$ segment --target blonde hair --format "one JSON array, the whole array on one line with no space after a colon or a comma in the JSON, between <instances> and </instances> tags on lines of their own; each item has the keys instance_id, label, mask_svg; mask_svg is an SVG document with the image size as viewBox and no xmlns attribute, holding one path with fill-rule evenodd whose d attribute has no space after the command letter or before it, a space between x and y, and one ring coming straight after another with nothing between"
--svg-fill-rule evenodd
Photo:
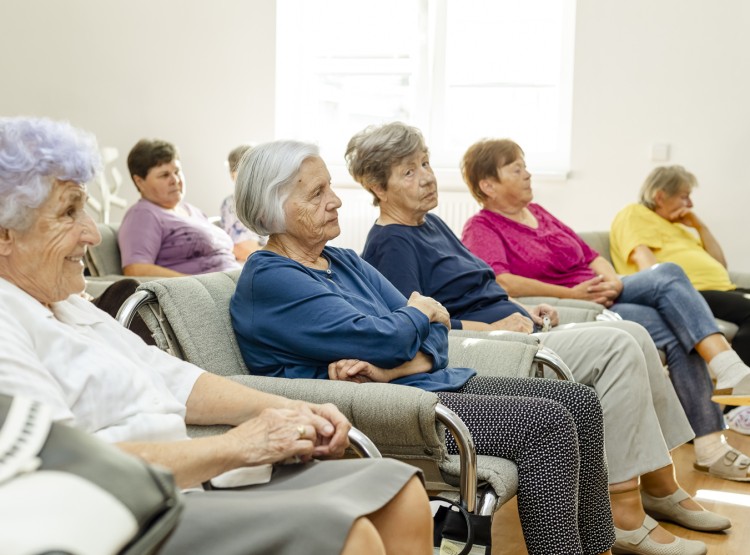
<instances>
[{"instance_id":1,"label":"blonde hair","mask_svg":"<svg viewBox=\"0 0 750 555\"><path fill-rule=\"evenodd\" d=\"M645 206L652 210L656 208L655 199L657 192L662 191L669 197L675 196L686 188L690 191L698 185L696 177L682 166L678 165L671 166L661 166L653 169L646 178L640 190L639 197L639 203Z\"/></svg>"}]
</instances>

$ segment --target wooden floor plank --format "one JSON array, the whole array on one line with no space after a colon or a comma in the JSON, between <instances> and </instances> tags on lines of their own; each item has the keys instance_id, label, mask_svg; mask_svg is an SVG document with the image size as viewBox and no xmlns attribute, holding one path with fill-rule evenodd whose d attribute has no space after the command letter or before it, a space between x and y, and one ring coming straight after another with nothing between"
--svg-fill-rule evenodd
<instances>
[{"instance_id":1,"label":"wooden floor plank","mask_svg":"<svg viewBox=\"0 0 750 555\"><path fill-rule=\"evenodd\" d=\"M707 500L699 497L700 503L708 509L729 517L734 525L728 531L720 533L705 533L688 530L677 525L665 523L665 527L683 538L700 540L708 544L708 555L750 555L750 483L733 482L712 477L693 469L693 445L683 445L673 453L678 479L684 489L694 495L700 491L705 491L707 496L713 497L717 494L737 494L736 498L729 501L739 501L740 503ZM518 517L515 499L503 507L496 515L493 525L493 555L527 555ZM731 442L746 453L750 453L750 437L730 431L726 434Z\"/></svg>"}]
</instances>

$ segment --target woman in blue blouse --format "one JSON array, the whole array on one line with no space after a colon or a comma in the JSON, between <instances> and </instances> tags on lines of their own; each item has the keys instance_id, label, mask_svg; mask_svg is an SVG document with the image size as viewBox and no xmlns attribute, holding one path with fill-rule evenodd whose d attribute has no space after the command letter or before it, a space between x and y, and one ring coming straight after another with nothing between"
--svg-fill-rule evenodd
<instances>
[{"instance_id":1,"label":"woman in blue blouse","mask_svg":"<svg viewBox=\"0 0 750 555\"><path fill-rule=\"evenodd\" d=\"M257 146L241 164L236 188L239 218L253 231L270 237L266 246L252 255L242 272L231 306L232 320L245 363L254 374L339 380L391 382L436 391L442 402L460 415L471 431L479 453L507 458L517 463L519 476L519 510L529 554L608 554L614 538L607 492L607 471L603 453L602 413L595 394L583 385L549 380L476 377L472 369L447 367L448 313L436 300L415 293L407 300L390 283L352 251L325 246L340 233L337 211L341 204L331 187L331 177L315 146L286 140Z\"/></svg>"}]
</instances>

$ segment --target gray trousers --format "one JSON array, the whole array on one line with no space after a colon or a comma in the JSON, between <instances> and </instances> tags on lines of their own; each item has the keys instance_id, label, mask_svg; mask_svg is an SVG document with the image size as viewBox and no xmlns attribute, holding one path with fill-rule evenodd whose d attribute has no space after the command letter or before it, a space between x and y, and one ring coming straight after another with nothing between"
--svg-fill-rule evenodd
<instances>
[{"instance_id":1,"label":"gray trousers","mask_svg":"<svg viewBox=\"0 0 750 555\"><path fill-rule=\"evenodd\" d=\"M556 352L570 368L577 382L590 386L596 391L604 412L605 447L608 463L610 484L622 482L671 464L670 450L694 438L694 434L648 332L636 322L594 322L561 326L550 332L536 334L544 345Z\"/></svg>"}]
</instances>

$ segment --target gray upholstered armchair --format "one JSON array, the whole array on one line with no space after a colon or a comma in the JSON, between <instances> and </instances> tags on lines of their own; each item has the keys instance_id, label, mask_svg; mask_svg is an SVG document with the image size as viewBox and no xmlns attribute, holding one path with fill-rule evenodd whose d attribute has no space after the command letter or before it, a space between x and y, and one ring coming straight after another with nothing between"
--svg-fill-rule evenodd
<instances>
[{"instance_id":1,"label":"gray upholstered armchair","mask_svg":"<svg viewBox=\"0 0 750 555\"><path fill-rule=\"evenodd\" d=\"M152 331L159 347L202 368L264 391L314 402L334 402L354 425L372 439L384 456L396 457L423 468L429 490L444 492L448 490L457 491L468 510L490 515L503 503L514 496L519 483L514 463L497 457L476 456L470 434L459 418L440 404L435 394L414 388L387 384L358 384L320 380L272 378L249 375L236 342L229 313L229 302L240 272L236 271L187 277L162 279L142 283L138 290L122 307L118 319L126 326L137 309ZM537 371L536 361L548 364L565 374L552 353L547 359L536 338L519 334L501 334L480 338L470 335L453 334L449 337L451 365L470 366L485 374L520 376L533 376ZM443 437L446 428L458 439L460 455L448 455ZM476 493L478 480L489 485L480 500Z\"/></svg>"}]
</instances>

